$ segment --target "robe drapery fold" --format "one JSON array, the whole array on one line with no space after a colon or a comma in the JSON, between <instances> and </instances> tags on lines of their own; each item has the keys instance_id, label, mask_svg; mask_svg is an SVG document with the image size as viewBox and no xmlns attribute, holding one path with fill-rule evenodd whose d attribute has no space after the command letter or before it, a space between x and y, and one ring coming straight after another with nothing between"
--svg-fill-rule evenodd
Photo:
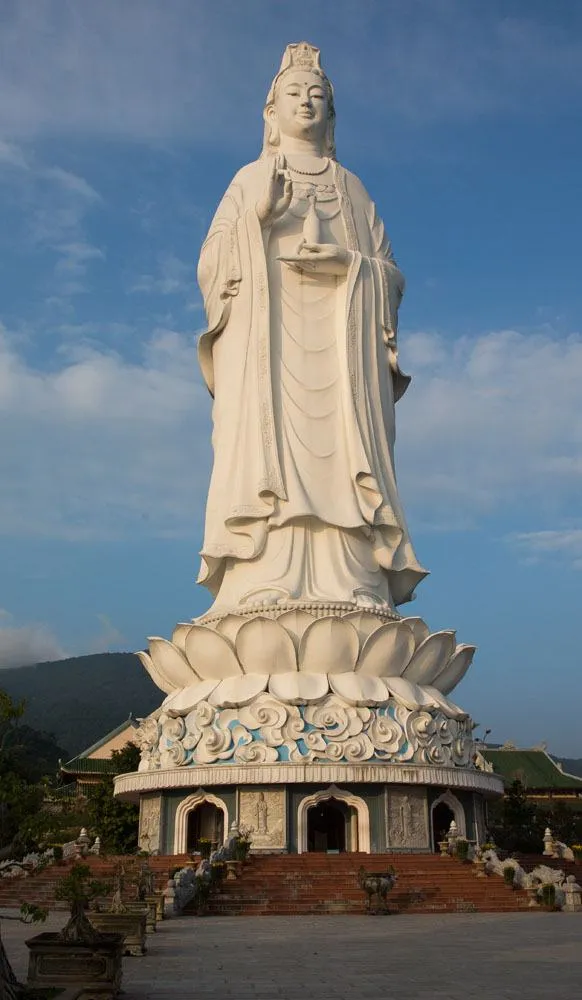
<instances>
[{"instance_id":1,"label":"robe drapery fold","mask_svg":"<svg viewBox=\"0 0 582 1000\"><path fill-rule=\"evenodd\" d=\"M284 416L274 404L271 312L267 257L270 232L262 230L255 207L265 187L268 161L264 158L243 168L233 180L218 209L201 252L198 274L209 326L199 339L199 360L204 379L213 397L213 436L214 460L207 505L200 580L216 596L228 566L235 561L257 560L265 548L275 515L280 527L289 501L278 445L278 423ZM427 573L416 561L398 492L394 469L394 402L403 394L410 380L398 368L396 343L397 315L404 284L372 202L357 177L334 163L334 177L345 238L344 245L352 255L341 299L345 304L336 343L347 450L345 488L356 491L359 524L337 524L333 494L321 525L363 531L377 563L389 576L390 593L396 605L411 599L414 588ZM337 594L328 593L327 600L339 599ZM309 508L300 514L309 519Z\"/></svg>"}]
</instances>

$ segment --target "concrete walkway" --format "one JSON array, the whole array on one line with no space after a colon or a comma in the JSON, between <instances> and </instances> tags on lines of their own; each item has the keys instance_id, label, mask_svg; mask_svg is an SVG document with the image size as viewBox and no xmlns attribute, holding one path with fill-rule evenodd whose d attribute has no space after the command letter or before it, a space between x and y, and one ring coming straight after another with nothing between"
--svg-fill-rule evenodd
<instances>
[{"instance_id":1,"label":"concrete walkway","mask_svg":"<svg viewBox=\"0 0 582 1000\"><path fill-rule=\"evenodd\" d=\"M572 1000L580 994L582 979L582 914L536 913L503 915L487 914L414 915L366 917L345 916L250 918L177 918L163 923L156 934L148 936L148 956L124 959L124 1000L191 1000L199 997L236 998L240 1000L382 1000L391 996L403 1000L551 1000ZM21 979L26 978L27 952L23 941L38 930L13 921L2 921L2 936L13 967ZM42 929L56 930L64 923L62 912L52 915Z\"/></svg>"}]
</instances>

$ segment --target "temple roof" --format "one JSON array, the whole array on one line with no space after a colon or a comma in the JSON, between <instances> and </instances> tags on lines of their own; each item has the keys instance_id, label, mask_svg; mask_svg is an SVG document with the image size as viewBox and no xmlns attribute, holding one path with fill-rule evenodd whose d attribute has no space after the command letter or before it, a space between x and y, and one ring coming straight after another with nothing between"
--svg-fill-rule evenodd
<instances>
[{"instance_id":1,"label":"temple roof","mask_svg":"<svg viewBox=\"0 0 582 1000\"><path fill-rule=\"evenodd\" d=\"M111 772L111 751L121 749L126 743L131 742L132 732L138 727L138 723L131 715L125 720L95 743L67 762L60 764L61 772L68 774L105 774Z\"/></svg>"},{"instance_id":2,"label":"temple roof","mask_svg":"<svg viewBox=\"0 0 582 1000\"><path fill-rule=\"evenodd\" d=\"M485 760L492 765L494 773L498 774L507 784L519 779L524 788L532 790L568 789L582 794L582 778L563 771L558 763L541 747L526 749L518 749L514 747L505 747L497 748L481 747L480 751Z\"/></svg>"}]
</instances>

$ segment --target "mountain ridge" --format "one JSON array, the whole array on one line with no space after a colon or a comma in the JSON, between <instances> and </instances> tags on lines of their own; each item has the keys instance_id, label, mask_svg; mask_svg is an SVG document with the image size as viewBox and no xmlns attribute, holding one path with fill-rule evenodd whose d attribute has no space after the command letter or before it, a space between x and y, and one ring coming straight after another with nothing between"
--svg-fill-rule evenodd
<instances>
[{"instance_id":1,"label":"mountain ridge","mask_svg":"<svg viewBox=\"0 0 582 1000\"><path fill-rule=\"evenodd\" d=\"M0 670L0 688L15 700L25 699L26 706L22 721L32 728L51 733L71 758L98 741L132 714L135 718L145 716L160 705L165 695L153 683L135 653L121 653L94 654L40 663L29 666Z\"/></svg>"}]
</instances>

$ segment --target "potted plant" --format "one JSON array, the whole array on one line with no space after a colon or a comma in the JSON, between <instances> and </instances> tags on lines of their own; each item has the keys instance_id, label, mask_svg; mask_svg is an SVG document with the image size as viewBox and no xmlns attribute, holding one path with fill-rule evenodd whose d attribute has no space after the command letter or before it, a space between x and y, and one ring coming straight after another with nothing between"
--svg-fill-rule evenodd
<instances>
[{"instance_id":1,"label":"potted plant","mask_svg":"<svg viewBox=\"0 0 582 1000\"><path fill-rule=\"evenodd\" d=\"M123 894L126 883L126 869L121 863L117 868L115 876L115 888L109 909L104 911L99 908L90 913L89 918L92 925L100 931L114 932L123 936L123 954L139 957L146 953L146 933L147 911L145 904L138 900L133 904L126 905L123 899Z\"/></svg>"},{"instance_id":2,"label":"potted plant","mask_svg":"<svg viewBox=\"0 0 582 1000\"><path fill-rule=\"evenodd\" d=\"M86 914L90 901L108 892L108 886L103 882L92 879L90 867L83 863L75 863L57 885L56 898L69 904L70 912L69 920L60 932L45 932L25 941L29 950L28 987L37 990L72 988L89 995L96 993L105 1000L117 996L121 987L123 938L119 933L103 933L92 925Z\"/></svg>"},{"instance_id":3,"label":"potted plant","mask_svg":"<svg viewBox=\"0 0 582 1000\"><path fill-rule=\"evenodd\" d=\"M542 908L549 911L553 911L557 909L556 902L556 888L554 883L546 883L541 885L539 892L541 898Z\"/></svg>"},{"instance_id":4,"label":"potted plant","mask_svg":"<svg viewBox=\"0 0 582 1000\"><path fill-rule=\"evenodd\" d=\"M210 839L206 838L200 838L198 841L198 849L200 853L202 859L209 859L211 855L212 851L212 843Z\"/></svg>"},{"instance_id":5,"label":"potted plant","mask_svg":"<svg viewBox=\"0 0 582 1000\"><path fill-rule=\"evenodd\" d=\"M455 849L455 854L457 858L461 861L465 863L469 861L469 850L470 846L468 841L463 838L458 838L456 842Z\"/></svg>"},{"instance_id":6,"label":"potted plant","mask_svg":"<svg viewBox=\"0 0 582 1000\"><path fill-rule=\"evenodd\" d=\"M582 862L582 844L572 844L572 849L574 857L577 862Z\"/></svg>"},{"instance_id":7,"label":"potted plant","mask_svg":"<svg viewBox=\"0 0 582 1000\"><path fill-rule=\"evenodd\" d=\"M243 828L240 828L234 841L233 848L234 861L245 862L248 858L250 851L252 841L251 836L251 831Z\"/></svg>"},{"instance_id":8,"label":"potted plant","mask_svg":"<svg viewBox=\"0 0 582 1000\"><path fill-rule=\"evenodd\" d=\"M510 865L505 865L503 868L503 876L504 882L508 885L515 886L515 868Z\"/></svg>"}]
</instances>

